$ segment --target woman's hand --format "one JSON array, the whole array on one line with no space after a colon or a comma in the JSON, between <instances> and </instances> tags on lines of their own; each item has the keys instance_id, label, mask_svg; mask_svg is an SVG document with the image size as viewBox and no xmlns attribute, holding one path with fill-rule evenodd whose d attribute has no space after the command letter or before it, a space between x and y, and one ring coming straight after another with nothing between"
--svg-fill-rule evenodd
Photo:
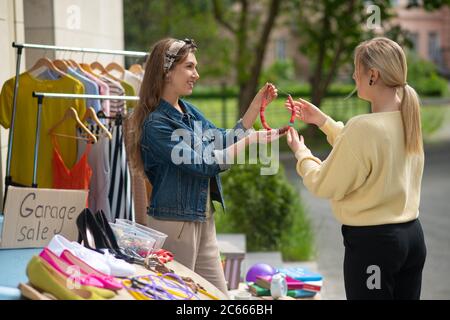
<instances>
[{"instance_id":1,"label":"woman's hand","mask_svg":"<svg viewBox=\"0 0 450 320\"><path fill-rule=\"evenodd\" d=\"M291 126L287 132L287 141L288 145L293 152L294 154L299 150L305 148L306 148L304 141L303 136L299 136L297 130L292 127Z\"/></svg>"},{"instance_id":2,"label":"woman's hand","mask_svg":"<svg viewBox=\"0 0 450 320\"><path fill-rule=\"evenodd\" d=\"M259 110L262 100L263 96L266 95L266 99L267 103L268 104L277 98L278 92L277 88L272 84L270 83L266 83L258 92L254 98L251 104L251 107L257 108Z\"/></svg>"},{"instance_id":3,"label":"woman's hand","mask_svg":"<svg viewBox=\"0 0 450 320\"><path fill-rule=\"evenodd\" d=\"M308 124L314 124L320 127L326 122L327 115L314 105L308 101L301 99L293 100L296 117ZM288 110L292 111L292 107L288 100L285 101L285 106Z\"/></svg>"},{"instance_id":4,"label":"woman's hand","mask_svg":"<svg viewBox=\"0 0 450 320\"><path fill-rule=\"evenodd\" d=\"M277 97L278 91L274 85L270 83L266 83L258 92L252 101L247 111L244 115L242 119L242 124L245 129L249 129L253 127L253 125L257 118L259 114L262 101L264 96L268 104Z\"/></svg>"},{"instance_id":5,"label":"woman's hand","mask_svg":"<svg viewBox=\"0 0 450 320\"><path fill-rule=\"evenodd\" d=\"M225 149L227 159L235 159L236 156L242 152L244 152L246 148L249 144L257 143L266 144L274 141L278 139L282 136L286 134L286 133L280 135L278 130L262 130L256 131L251 128L249 135L230 146Z\"/></svg>"},{"instance_id":6,"label":"woman's hand","mask_svg":"<svg viewBox=\"0 0 450 320\"><path fill-rule=\"evenodd\" d=\"M279 130L260 130L256 131L252 131L248 137L249 141L249 144L256 143L266 144L274 141L287 134L285 133L280 135L278 131Z\"/></svg>"}]
</instances>

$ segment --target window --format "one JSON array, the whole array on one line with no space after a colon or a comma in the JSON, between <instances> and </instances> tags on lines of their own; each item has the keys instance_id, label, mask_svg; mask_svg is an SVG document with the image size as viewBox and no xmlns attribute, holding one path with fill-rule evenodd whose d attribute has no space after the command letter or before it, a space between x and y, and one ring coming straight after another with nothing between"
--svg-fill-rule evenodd
<instances>
[{"instance_id":1,"label":"window","mask_svg":"<svg viewBox=\"0 0 450 320\"><path fill-rule=\"evenodd\" d=\"M411 50L414 52L418 52L419 50L419 34L416 32L412 32L410 33L409 33L408 37L411 42L412 46Z\"/></svg>"},{"instance_id":2,"label":"window","mask_svg":"<svg viewBox=\"0 0 450 320\"><path fill-rule=\"evenodd\" d=\"M439 34L436 32L429 32L428 37L428 53L429 59L436 63L440 63L441 58L440 53L440 47Z\"/></svg>"},{"instance_id":3,"label":"window","mask_svg":"<svg viewBox=\"0 0 450 320\"><path fill-rule=\"evenodd\" d=\"M409 0L407 1L408 5L406 6L411 6L416 7L422 4L420 0Z\"/></svg>"},{"instance_id":4,"label":"window","mask_svg":"<svg viewBox=\"0 0 450 320\"><path fill-rule=\"evenodd\" d=\"M283 38L281 38L276 40L276 59L279 60L285 60L286 58L286 40Z\"/></svg>"}]
</instances>

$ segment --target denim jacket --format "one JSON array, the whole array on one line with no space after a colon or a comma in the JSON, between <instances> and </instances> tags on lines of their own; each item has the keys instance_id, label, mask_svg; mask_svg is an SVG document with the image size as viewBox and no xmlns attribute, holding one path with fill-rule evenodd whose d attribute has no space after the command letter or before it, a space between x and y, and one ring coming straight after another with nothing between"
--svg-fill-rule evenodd
<instances>
[{"instance_id":1,"label":"denim jacket","mask_svg":"<svg viewBox=\"0 0 450 320\"><path fill-rule=\"evenodd\" d=\"M228 169L223 149L242 138L248 133L243 126L240 119L233 130L228 130L217 128L209 121L191 104L180 99L179 103L185 112L181 113L166 101L161 99L157 107L144 121L141 143L141 154L146 175L153 186L151 202L147 213L157 219L191 221L206 221L205 215L208 189L208 181L210 181L211 199L220 202L225 210L221 181L219 173Z\"/></svg>"}]
</instances>

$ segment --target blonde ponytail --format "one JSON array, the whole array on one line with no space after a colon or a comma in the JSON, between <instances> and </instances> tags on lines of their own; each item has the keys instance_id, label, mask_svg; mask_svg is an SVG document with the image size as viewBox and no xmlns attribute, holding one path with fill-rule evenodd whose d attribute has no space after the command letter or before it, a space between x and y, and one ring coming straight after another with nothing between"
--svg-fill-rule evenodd
<instances>
[{"instance_id":1,"label":"blonde ponytail","mask_svg":"<svg viewBox=\"0 0 450 320\"><path fill-rule=\"evenodd\" d=\"M421 118L419 98L415 90L410 86L406 84L403 88L403 95L400 108L403 122L405 140L406 148L407 153L423 153L423 147L421 125Z\"/></svg>"}]
</instances>

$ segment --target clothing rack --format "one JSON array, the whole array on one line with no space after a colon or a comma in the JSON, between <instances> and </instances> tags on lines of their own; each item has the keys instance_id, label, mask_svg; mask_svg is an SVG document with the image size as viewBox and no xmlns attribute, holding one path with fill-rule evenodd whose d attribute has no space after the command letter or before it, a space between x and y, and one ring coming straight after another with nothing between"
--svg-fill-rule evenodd
<instances>
[{"instance_id":1,"label":"clothing rack","mask_svg":"<svg viewBox=\"0 0 450 320\"><path fill-rule=\"evenodd\" d=\"M7 189L9 185L19 185L13 182L12 178L10 175L10 169L12 153L12 149L14 136L14 128L16 113L17 98L19 90L19 82L18 80L20 73L21 58L23 49L41 49L55 51L66 51L88 53L92 53L116 55L136 57L148 57L148 52L115 50L73 47L46 45L39 44L19 43L12 42L12 47L17 48L17 55L15 79L13 95L13 104L11 120L11 125L9 131L5 183L5 195L4 199L6 200ZM93 98L97 99L126 100L138 100L138 97L122 96L109 96L61 94L66 96L51 96L58 94L46 93L33 93L38 100L37 131L34 160L33 182L32 187L37 187L36 180L37 154L39 141L40 117L42 103L44 98L56 98L79 99Z\"/></svg>"},{"instance_id":2,"label":"clothing rack","mask_svg":"<svg viewBox=\"0 0 450 320\"><path fill-rule=\"evenodd\" d=\"M43 92L33 92L32 96L37 98L38 111L37 113L36 138L34 154L33 169L33 178L32 187L37 188L36 180L38 152L40 137L41 112L44 99L45 98L73 99L89 99L112 100L116 100L135 101L139 100L139 96L124 96L102 95L80 94L49 93Z\"/></svg>"}]
</instances>

